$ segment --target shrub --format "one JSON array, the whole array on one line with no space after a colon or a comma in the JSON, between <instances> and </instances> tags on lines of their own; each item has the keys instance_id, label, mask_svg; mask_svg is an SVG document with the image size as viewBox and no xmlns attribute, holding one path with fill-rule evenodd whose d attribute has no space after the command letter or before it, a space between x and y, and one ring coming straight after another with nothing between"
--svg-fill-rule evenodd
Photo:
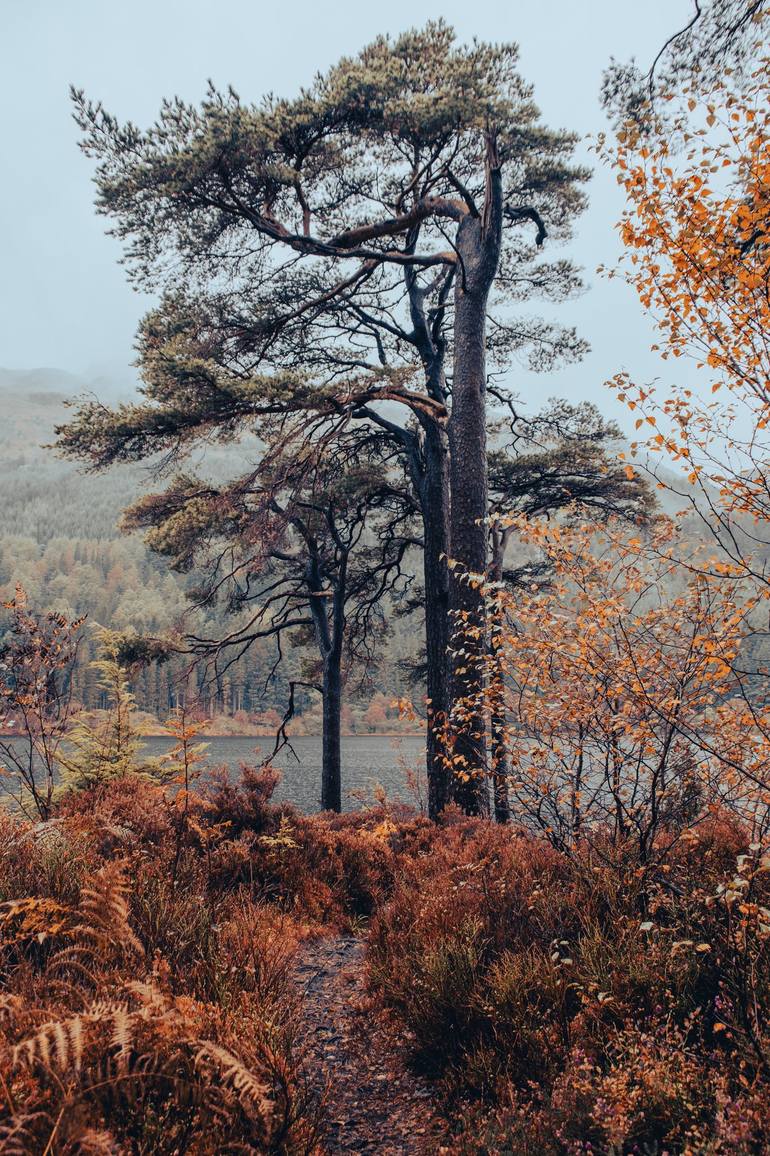
<instances>
[{"instance_id":1,"label":"shrub","mask_svg":"<svg viewBox=\"0 0 770 1156\"><path fill-rule=\"evenodd\" d=\"M579 848L572 857L553 850L541 840L482 823L453 823L436 841L432 853L401 860L393 891L373 920L370 933L370 982L379 1002L397 1014L412 1034L414 1062L443 1077L448 1094L479 1097L480 1107L456 1139L461 1152L762 1152L770 1137L762 1113L770 1095L770 885L770 865L733 824L716 818L700 834L657 858L656 873L626 870L622 852L613 863L606 848Z\"/></svg>"},{"instance_id":2,"label":"shrub","mask_svg":"<svg viewBox=\"0 0 770 1156\"><path fill-rule=\"evenodd\" d=\"M305 931L285 914L254 899L236 880L228 891L212 883L204 800L196 800L181 862L177 862L177 814L169 797L159 788L131 776L70 796L57 822L36 826L3 818L6 852L0 861L0 966L5 982L0 1017L0 1075L6 1093L0 1105L0 1147L3 1151L209 1153L232 1150L260 1153L310 1153L315 1146L318 1094L311 1103L295 1041L299 1005L288 969L293 945ZM70 862L69 875L51 869L52 846L62 863Z\"/></svg>"}]
</instances>

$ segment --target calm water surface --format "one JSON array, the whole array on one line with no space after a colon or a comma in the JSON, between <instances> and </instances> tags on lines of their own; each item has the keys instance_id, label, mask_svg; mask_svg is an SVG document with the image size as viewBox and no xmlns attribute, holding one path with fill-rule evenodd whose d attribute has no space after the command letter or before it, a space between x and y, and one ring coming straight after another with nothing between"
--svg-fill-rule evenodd
<instances>
[{"instance_id":1,"label":"calm water surface","mask_svg":"<svg viewBox=\"0 0 770 1156\"><path fill-rule=\"evenodd\" d=\"M351 736L342 738L342 809L353 810L372 802L377 783L385 788L389 798L415 804L417 800L407 784L407 771L424 772L424 739L419 736L386 737L382 736ZM319 737L299 737L292 740L292 751L284 747L273 763L282 773L273 800L289 801L308 814L320 808L321 742ZM207 759L210 767L225 766L237 775L240 763L258 764L272 751L274 743L271 738L237 737L204 737L208 746ZM144 739L146 755L157 756L170 749L174 740L158 737Z\"/></svg>"}]
</instances>

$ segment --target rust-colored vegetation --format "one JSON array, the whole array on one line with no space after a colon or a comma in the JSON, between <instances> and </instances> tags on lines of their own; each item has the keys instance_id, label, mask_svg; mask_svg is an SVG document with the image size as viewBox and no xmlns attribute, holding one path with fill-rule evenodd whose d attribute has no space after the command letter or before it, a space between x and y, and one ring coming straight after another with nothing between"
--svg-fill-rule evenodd
<instances>
[{"instance_id":1,"label":"rust-colored vegetation","mask_svg":"<svg viewBox=\"0 0 770 1156\"><path fill-rule=\"evenodd\" d=\"M757 1152L767 1143L770 975L770 866L734 819L718 813L672 844L664 827L651 869L641 870L633 846L608 832L561 852L542 837L449 811L439 826L380 805L357 816L308 818L270 802L274 774L246 769L239 785L221 782L186 797L132 774L64 799L45 824L3 817L0 875L3 987L0 1045L2 1152L314 1152L318 1148L325 1089L307 1068L297 1040L302 1004L290 970L297 945L315 936L367 929L370 997L381 1031L407 1040L405 1060L431 1080L447 1118L447 1150L540 1152L617 1151Z\"/></svg>"},{"instance_id":2,"label":"rust-colored vegetation","mask_svg":"<svg viewBox=\"0 0 770 1156\"><path fill-rule=\"evenodd\" d=\"M739 51L736 72L697 73L671 96L673 108L634 105L636 116L600 147L627 195L625 274L660 331L660 351L675 363L689 356L708 379L653 390L621 375L615 381L651 451L669 456L689 519L651 514L635 526L585 502L495 514L493 533L516 538L522 565L488 568L477 502L465 510L472 544L449 562L455 636L431 651L447 709L430 709L430 819L384 799L358 813L307 815L272 801L276 772L244 766L239 779L205 769L200 722L182 713L169 725L177 744L164 761L144 764L132 729L130 688L120 638L105 632L99 666L109 710L97 720L72 713L69 673L77 659L80 622L32 613L20 588L9 611L0 669L0 753L18 808L0 811L0 1155L285 1153L289 1156L339 1150L329 1144L329 1107L344 1151L442 1151L468 1156L759 1156L770 1151L770 114L767 107L766 13L728 0L712 8L741 11L725 35L759 29L753 53ZM461 180L451 178L452 200L432 196L401 213L423 176L416 169L397 217L317 241L278 225L277 173L304 207L299 158L295 167L268 163L264 216L247 206L261 233L293 251L346 259L354 245L412 237L404 250L362 251L367 281L378 261L414 262L417 232L432 213L471 221L463 236L493 220L506 135L472 110L488 190L481 214ZM334 1065L334 1023L309 1047L311 1009L329 992L343 1004L335 956L367 997L365 1029L386 1041L421 1080L398 1104L398 1136L368 1132L348 1021L344 1064ZM144 140L152 162L106 190L122 206L136 181L167 180L170 220L181 202L206 206L215 176L232 193L225 156L174 185L181 152L156 160L172 121L198 124L184 105L163 106L166 126ZM64 432L100 466L127 455L125 439L152 440L159 410L86 408ZM341 634L330 658L322 645L328 731L325 800L340 810ZM348 555L358 540L336 541L335 579L314 573L312 619L322 631L332 593L341 633ZM96 150L111 132L121 164L142 142L135 133L80 101ZM203 510L218 533L222 495L169 491L175 502L194 498L190 520L161 523L193 535ZM198 358L206 404L232 404L257 387L229 383ZM325 950L326 985L304 1004L298 973L312 974L315 939L338 937ZM235 95L203 107L217 126L244 124ZM182 361L172 415L186 419L191 374ZM394 395L399 376L354 396L358 408ZM486 510L482 436L474 467L481 510ZM445 270L434 325L440 327L454 274ZM250 548L248 502L230 508ZM453 269L461 249L422 258ZM641 442L618 467L631 483ZM533 223L532 208L508 208L509 220ZM279 605L295 626L295 586ZM275 631L260 607L253 636ZM437 58L449 33L430 25ZM335 418L346 413L342 399L325 394ZM463 388L478 395L478 379L464 370Z\"/></svg>"}]
</instances>

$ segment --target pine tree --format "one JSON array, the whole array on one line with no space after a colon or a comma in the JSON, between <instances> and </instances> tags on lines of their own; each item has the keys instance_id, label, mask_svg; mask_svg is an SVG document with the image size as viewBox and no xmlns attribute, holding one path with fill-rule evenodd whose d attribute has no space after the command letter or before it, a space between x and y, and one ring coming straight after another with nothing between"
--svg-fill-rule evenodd
<instances>
[{"instance_id":1,"label":"pine tree","mask_svg":"<svg viewBox=\"0 0 770 1156\"><path fill-rule=\"evenodd\" d=\"M77 717L58 756L61 767L60 790L82 790L101 786L116 778L150 769L150 764L140 764L141 740L130 718L135 705L127 672L120 659L121 635L100 627L95 635L102 655L90 664L97 677L106 710L95 717L85 713Z\"/></svg>"},{"instance_id":2,"label":"pine tree","mask_svg":"<svg viewBox=\"0 0 770 1156\"><path fill-rule=\"evenodd\" d=\"M515 45L457 44L449 26L437 21L392 40L382 36L355 57L344 59L291 101L270 97L255 106L213 89L199 108L175 100L164 103L157 123L147 131L121 123L75 92L76 112L86 152L97 160L98 209L113 218L134 281L163 293L162 305L146 319L139 341L146 400L111 411L88 402L60 435L60 447L98 467L163 452L175 456L201 438L230 438L266 416L323 413L387 433L400 452L423 523L427 689L434 720L447 714L452 696L471 698L474 663L449 663L449 620L479 628L482 605L477 585L459 576L485 571L487 556L486 412L504 393L487 385L488 369L523 353L538 370L580 356L585 346L571 330L510 316L505 307L535 295L562 301L580 282L569 262L540 260L541 245L566 238L585 201L579 187L589 174L570 163L576 137L547 129L517 68ZM429 729L430 813L439 813L450 791L434 728ZM484 725L479 715L458 738L470 762L484 762ZM449 556L459 563L451 579L444 560ZM477 809L480 799L466 797L467 810Z\"/></svg>"}]
</instances>

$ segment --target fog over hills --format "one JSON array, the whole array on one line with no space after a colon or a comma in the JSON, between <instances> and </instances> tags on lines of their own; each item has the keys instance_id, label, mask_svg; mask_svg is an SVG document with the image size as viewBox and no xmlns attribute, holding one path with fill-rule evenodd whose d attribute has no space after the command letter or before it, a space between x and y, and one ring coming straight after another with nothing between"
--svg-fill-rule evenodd
<instances>
[{"instance_id":1,"label":"fog over hills","mask_svg":"<svg viewBox=\"0 0 770 1156\"><path fill-rule=\"evenodd\" d=\"M27 370L0 369L0 402L3 418L0 428L0 475L5 499L0 510L0 537L27 536L41 543L57 537L111 539L120 536L117 526L122 509L142 491L154 484L151 471L145 466L121 466L99 475L86 474L76 463L58 458L51 448L55 426L68 418L67 402L83 394L90 393L109 404L132 398L136 385L117 376L81 377L60 369L47 367ZM249 460L244 444L210 448L199 468L215 478L232 469L234 459ZM660 478L684 495L689 489L684 477L655 458L650 463ZM662 510L672 516L687 505L686 500L667 490L655 491ZM642 466L645 458L633 459L627 455L634 465Z\"/></svg>"},{"instance_id":2,"label":"fog over hills","mask_svg":"<svg viewBox=\"0 0 770 1156\"><path fill-rule=\"evenodd\" d=\"M135 374L120 367L103 366L92 371L77 374L55 367L39 367L23 369L0 368L0 390L24 394L49 393L61 395L62 399L74 397L82 393L91 393L107 401L130 398L136 391L138 380Z\"/></svg>"},{"instance_id":3,"label":"fog over hills","mask_svg":"<svg viewBox=\"0 0 770 1156\"><path fill-rule=\"evenodd\" d=\"M225 632L221 610L192 611L184 593L191 578L171 572L165 560L150 553L139 535L124 536L119 529L121 513L142 491L164 485L146 465L121 465L101 474L87 474L74 462L59 458L51 447L55 426L67 418L67 401L89 391L109 404L131 396L131 386L114 378L82 378L52 367L17 371L0 368L0 483L4 499L0 507L0 596L10 597L16 582L22 582L34 606L75 615L87 614L91 621L155 636L194 625L211 637ZM303 653L289 648L283 672L271 682L272 644L255 645L216 689L216 709L227 712L281 707L285 701L286 675L297 676ZM411 692L399 662L418 653L420 631L411 620L390 614L392 633L383 648L379 684L391 687L394 695ZM174 681L183 667L180 661L145 679L137 689L140 705L162 716L175 701ZM194 457L192 466L210 477L226 477L253 456L254 447L245 442L210 448L204 458ZM662 510L672 515L687 507L687 499L664 489L655 491ZM650 464L683 496L691 490L683 476L662 468L658 458ZM696 516L687 519L687 534L695 541L703 538L703 528ZM86 701L95 691L86 682L81 690Z\"/></svg>"},{"instance_id":4,"label":"fog over hills","mask_svg":"<svg viewBox=\"0 0 770 1156\"><path fill-rule=\"evenodd\" d=\"M59 370L45 368L26 371L0 370L0 403L4 417L0 426L0 477L4 498L0 511L0 537L16 536L29 537L40 543L59 537L104 539L118 536L116 524L122 508L131 501L142 482L142 471L130 468L115 471L104 477L83 474L74 463L62 460L46 447L54 440L54 426L67 418L66 400L84 391L84 383L75 376Z\"/></svg>"},{"instance_id":5,"label":"fog over hills","mask_svg":"<svg viewBox=\"0 0 770 1156\"><path fill-rule=\"evenodd\" d=\"M192 579L169 570L166 560L150 553L139 534L123 535L119 527L121 513L141 492L164 485L145 465L122 465L100 474L88 474L74 462L58 457L52 447L55 426L67 419L67 401L89 391L109 403L131 395L117 381L85 380L55 368L15 371L0 368L0 485L4 497L0 507L0 597L11 598L16 582L24 585L34 609L55 609L73 617L85 614L91 622L159 637L175 629L193 629L213 638L224 631L222 611L199 612L191 608L184 591ZM285 706L287 677L298 677L303 652L290 648L277 678L269 679L274 657L272 642L255 644L220 680L200 690L213 710L228 713L240 710L255 712ZM176 684L183 675L186 661L180 658L142 676L136 689L139 705L163 718L176 702ZM401 658L415 653L415 630L408 620L395 618L391 637L383 648L382 675L395 696L406 692L405 678L397 666ZM247 461L250 446L247 438L242 444L208 449L204 460L195 455L192 466L217 479ZM92 706L99 697L93 679L82 673L77 695ZM313 695L299 695L299 709L312 707ZM83 651L84 665L93 652L90 641ZM228 630L236 623L228 617Z\"/></svg>"}]
</instances>

